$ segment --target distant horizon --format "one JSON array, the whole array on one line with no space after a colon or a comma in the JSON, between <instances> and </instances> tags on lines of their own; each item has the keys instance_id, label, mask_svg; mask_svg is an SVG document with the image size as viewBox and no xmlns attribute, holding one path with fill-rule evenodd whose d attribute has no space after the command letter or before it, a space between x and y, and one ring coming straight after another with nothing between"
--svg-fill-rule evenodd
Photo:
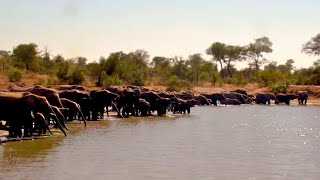
<instances>
[{"instance_id":1,"label":"distant horizon","mask_svg":"<svg viewBox=\"0 0 320 180\"><path fill-rule=\"evenodd\" d=\"M267 36L273 43L273 52L265 56L269 61L275 61L282 65L287 59L293 59L295 62L294 66L298 68L311 66L318 58L301 53L302 45L320 32L320 26L318 22L320 15L318 9L320 2L314 0L300 1L294 1L284 0L280 2L273 0L268 1L264 0L257 2L253 0L246 0L242 1L228 0L223 2L206 0L193 1L171 0L157 1L137 0L133 1L123 0L115 2L98 0L87 1L79 0L55 1L48 3L40 0L22 1L13 0L3 2L0 8L0 20L3 24L0 36L0 50L6 50L10 51L19 44L34 43L38 45L38 49L42 50L47 46L53 56L60 54L68 59L81 56L87 58L89 63L94 61L98 62L101 56L108 57L110 53L121 51L128 53L142 48L149 53L151 59L156 56L172 57L176 56L186 58L193 53L201 53L206 60L211 60L211 57L205 54L205 50L214 42L220 42L232 45L244 46L263 36ZM235 65L239 69L246 67L248 63L244 62Z\"/></svg>"}]
</instances>

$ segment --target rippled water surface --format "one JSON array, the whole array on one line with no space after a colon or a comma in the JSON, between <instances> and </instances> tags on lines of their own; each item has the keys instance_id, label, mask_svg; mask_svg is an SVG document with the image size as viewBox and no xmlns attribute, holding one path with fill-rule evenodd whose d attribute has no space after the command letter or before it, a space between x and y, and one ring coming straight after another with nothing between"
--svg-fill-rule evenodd
<instances>
[{"instance_id":1,"label":"rippled water surface","mask_svg":"<svg viewBox=\"0 0 320 180\"><path fill-rule=\"evenodd\" d=\"M154 117L150 118L132 118L124 120L115 119L89 123L88 127L84 128L78 124L69 124L71 130L66 138L61 136L45 137L31 141L13 142L0 145L0 179L122 179L260 179L320 179L320 107L314 106L255 106L205 107L197 107L192 109L192 114L180 116L163 118Z\"/></svg>"}]
</instances>

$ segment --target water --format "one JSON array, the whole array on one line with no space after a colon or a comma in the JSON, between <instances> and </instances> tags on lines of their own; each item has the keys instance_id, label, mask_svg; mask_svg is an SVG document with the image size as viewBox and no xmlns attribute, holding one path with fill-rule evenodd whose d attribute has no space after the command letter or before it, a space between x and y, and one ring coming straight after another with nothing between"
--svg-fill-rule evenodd
<instances>
[{"instance_id":1,"label":"water","mask_svg":"<svg viewBox=\"0 0 320 180\"><path fill-rule=\"evenodd\" d=\"M114 119L108 121L92 122L85 128L78 124L69 125L72 130L65 139L63 136L45 137L32 141L13 142L0 145L0 179L90 179L228 179L320 179L320 173L320 107L314 106L254 106L207 107L198 107L191 109L193 114L166 118L132 118L124 120Z\"/></svg>"}]
</instances>

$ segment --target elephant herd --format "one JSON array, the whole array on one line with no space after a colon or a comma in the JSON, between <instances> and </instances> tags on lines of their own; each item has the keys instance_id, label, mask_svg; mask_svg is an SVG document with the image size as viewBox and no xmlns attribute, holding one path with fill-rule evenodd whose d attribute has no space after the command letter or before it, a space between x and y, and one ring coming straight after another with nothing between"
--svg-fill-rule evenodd
<instances>
[{"instance_id":1,"label":"elephant herd","mask_svg":"<svg viewBox=\"0 0 320 180\"><path fill-rule=\"evenodd\" d=\"M9 131L9 137L29 137L36 133L40 134L52 133L49 127L54 127L59 129L65 136L67 131L66 121L78 120L84 123L85 127L88 120L94 120L103 119L105 112L109 117L109 111L115 111L118 117L125 118L131 116L151 116L154 112L159 116L165 115L169 111L176 113L190 114L190 107L208 105L218 105L219 103L224 105L257 104L270 104L272 99L277 104L284 103L289 105L291 100L298 99L299 104L307 104L308 92L302 91L295 94L283 94L257 93L255 97L247 94L245 90L237 90L228 92L214 93L203 93L197 96L191 91L186 91L177 93L164 91L156 91L136 86L131 86L109 87L103 90L87 90L84 86L70 85L64 85L54 89L48 88L41 86L36 86L28 88L24 87L14 86L7 91L0 92L0 127L4 128ZM7 123L1 126L1 120Z\"/></svg>"}]
</instances>

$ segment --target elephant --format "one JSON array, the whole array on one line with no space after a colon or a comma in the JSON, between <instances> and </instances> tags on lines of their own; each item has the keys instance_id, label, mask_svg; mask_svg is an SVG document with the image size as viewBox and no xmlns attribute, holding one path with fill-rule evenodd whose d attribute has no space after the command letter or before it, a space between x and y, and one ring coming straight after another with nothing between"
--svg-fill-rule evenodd
<instances>
[{"instance_id":1,"label":"elephant","mask_svg":"<svg viewBox=\"0 0 320 180\"><path fill-rule=\"evenodd\" d=\"M160 116L166 114L166 110L169 105L171 104L174 99L175 98L164 98L159 96L159 95L152 91L148 91L148 92L141 93L140 98L145 99L146 101L150 103L150 110L153 111L157 111L157 115Z\"/></svg>"},{"instance_id":2,"label":"elephant","mask_svg":"<svg viewBox=\"0 0 320 180\"><path fill-rule=\"evenodd\" d=\"M64 111L64 114L65 118L69 118L70 121L73 120L74 116L77 115L82 119L83 122L84 120L84 125L86 128L86 121L83 114L81 110L81 108L79 104L75 102L65 98L60 98L61 101L64 108L66 108L69 110Z\"/></svg>"},{"instance_id":3,"label":"elephant","mask_svg":"<svg viewBox=\"0 0 320 180\"><path fill-rule=\"evenodd\" d=\"M211 100L213 105L217 106L217 101L220 101L226 99L226 97L221 93L213 93L209 94L203 93L199 95L202 95Z\"/></svg>"},{"instance_id":4,"label":"elephant","mask_svg":"<svg viewBox=\"0 0 320 180\"><path fill-rule=\"evenodd\" d=\"M290 100L293 100L298 98L298 95L292 93L286 94L280 93L276 95L276 104L285 103L286 105L290 105Z\"/></svg>"},{"instance_id":5,"label":"elephant","mask_svg":"<svg viewBox=\"0 0 320 180\"><path fill-rule=\"evenodd\" d=\"M189 91L184 91L186 92L177 93L176 96L181 99L187 100L192 99L194 99L194 94L193 93Z\"/></svg>"},{"instance_id":6,"label":"elephant","mask_svg":"<svg viewBox=\"0 0 320 180\"><path fill-rule=\"evenodd\" d=\"M24 128L24 136L31 136L33 128L34 117L32 117L32 113L42 113L46 117L51 117L58 127L64 134L66 137L66 134L56 115L50 105L46 98L29 93L9 92L0 92L0 119L7 121L10 127L9 131L10 137L21 137L22 135L21 129Z\"/></svg>"},{"instance_id":7,"label":"elephant","mask_svg":"<svg viewBox=\"0 0 320 180\"><path fill-rule=\"evenodd\" d=\"M298 91L297 96L298 94L298 103L302 105L306 105L307 103L308 97L308 93L309 95L308 91Z\"/></svg>"},{"instance_id":8,"label":"elephant","mask_svg":"<svg viewBox=\"0 0 320 180\"><path fill-rule=\"evenodd\" d=\"M29 91L29 92L33 94L41 96L46 97L50 104L59 108L63 108L62 104L59 97L58 91L53 89L42 87L44 86L36 86Z\"/></svg>"},{"instance_id":9,"label":"elephant","mask_svg":"<svg viewBox=\"0 0 320 180\"><path fill-rule=\"evenodd\" d=\"M34 87L30 87L20 86L15 85L13 86L9 88L8 87L8 91L13 92L28 92Z\"/></svg>"},{"instance_id":10,"label":"elephant","mask_svg":"<svg viewBox=\"0 0 320 180\"><path fill-rule=\"evenodd\" d=\"M66 119L63 113L63 112L69 110L66 108L61 108L51 105L52 110L53 110L57 117L59 121L59 122L62 126L64 128L67 130L69 130L65 123ZM55 124L55 128L57 126L56 122Z\"/></svg>"},{"instance_id":11,"label":"elephant","mask_svg":"<svg viewBox=\"0 0 320 180\"><path fill-rule=\"evenodd\" d=\"M271 100L275 100L276 102L276 98L274 94L270 93L257 93L256 96L256 104L267 104L267 102L269 106L271 104Z\"/></svg>"},{"instance_id":12,"label":"elephant","mask_svg":"<svg viewBox=\"0 0 320 180\"><path fill-rule=\"evenodd\" d=\"M233 92L223 92L222 94L227 98L232 99L236 99L242 104L246 104L247 101L246 100L245 95L239 93Z\"/></svg>"},{"instance_id":13,"label":"elephant","mask_svg":"<svg viewBox=\"0 0 320 180\"><path fill-rule=\"evenodd\" d=\"M79 104L80 104L81 100L84 99L89 99L90 97L90 91L84 91L78 90L72 89L74 90L67 90L60 92L59 93L59 97L61 98L65 98L75 102Z\"/></svg>"},{"instance_id":14,"label":"elephant","mask_svg":"<svg viewBox=\"0 0 320 180\"><path fill-rule=\"evenodd\" d=\"M48 129L48 125L47 125L45 116L41 113L39 112L35 112L37 113L33 113L34 123L34 131L31 132L31 135L33 135L33 132L38 129L38 136L40 136L42 134L46 134L47 129L48 131L51 135L53 135L49 128Z\"/></svg>"},{"instance_id":15,"label":"elephant","mask_svg":"<svg viewBox=\"0 0 320 180\"><path fill-rule=\"evenodd\" d=\"M235 99L231 99L227 98L223 100L221 100L221 104L228 105L241 105L242 104L239 100Z\"/></svg>"},{"instance_id":16,"label":"elephant","mask_svg":"<svg viewBox=\"0 0 320 180\"><path fill-rule=\"evenodd\" d=\"M107 114L109 117L108 111L108 107L114 105L114 104L117 100L119 97L118 95L107 90L101 90L97 91L91 91L90 93L92 109L91 108L92 114L92 120L97 120L98 118L98 113L103 118L104 113L104 109L107 108ZM117 110L118 112L118 114L120 114L119 110Z\"/></svg>"},{"instance_id":17,"label":"elephant","mask_svg":"<svg viewBox=\"0 0 320 180\"><path fill-rule=\"evenodd\" d=\"M129 117L130 113L133 117L134 116L138 115L136 114L137 110L135 108L136 104L139 102L140 96L140 91L137 89L134 90L130 89L120 89L122 90L118 90L119 99L118 99L117 103L117 107L120 111L121 109L121 115L124 117Z\"/></svg>"},{"instance_id":18,"label":"elephant","mask_svg":"<svg viewBox=\"0 0 320 180\"><path fill-rule=\"evenodd\" d=\"M151 116L151 114L150 103L148 102L144 99L141 99L141 97L136 105L136 112L137 110L136 114L138 115L140 111L141 116Z\"/></svg>"},{"instance_id":19,"label":"elephant","mask_svg":"<svg viewBox=\"0 0 320 180\"><path fill-rule=\"evenodd\" d=\"M199 102L199 105L210 105L211 104L208 98L204 97L206 96L198 95L200 96L196 96L195 99L196 100Z\"/></svg>"},{"instance_id":20,"label":"elephant","mask_svg":"<svg viewBox=\"0 0 320 180\"><path fill-rule=\"evenodd\" d=\"M156 101L157 111L158 116L162 116L162 115L166 114L167 110L169 107L169 106L173 104L176 98L172 97L173 98L168 98L160 97L160 99Z\"/></svg>"},{"instance_id":21,"label":"elephant","mask_svg":"<svg viewBox=\"0 0 320 180\"><path fill-rule=\"evenodd\" d=\"M117 93L116 94L120 91L121 91L121 88L120 87L110 86L105 89L113 93ZM123 89L122 88L122 90L123 90Z\"/></svg>"},{"instance_id":22,"label":"elephant","mask_svg":"<svg viewBox=\"0 0 320 180\"><path fill-rule=\"evenodd\" d=\"M177 103L175 107L174 105L174 110L173 112L174 114L177 113L177 112L186 114L186 111L189 115L190 113L190 102L187 102L189 101L183 99L177 98Z\"/></svg>"},{"instance_id":23,"label":"elephant","mask_svg":"<svg viewBox=\"0 0 320 180\"><path fill-rule=\"evenodd\" d=\"M237 89L229 92L239 93L247 96L248 95L246 91L241 89Z\"/></svg>"},{"instance_id":24,"label":"elephant","mask_svg":"<svg viewBox=\"0 0 320 180\"><path fill-rule=\"evenodd\" d=\"M60 90L75 90L86 91L87 90L84 86L76 85L61 85L59 86L55 89Z\"/></svg>"}]
</instances>

